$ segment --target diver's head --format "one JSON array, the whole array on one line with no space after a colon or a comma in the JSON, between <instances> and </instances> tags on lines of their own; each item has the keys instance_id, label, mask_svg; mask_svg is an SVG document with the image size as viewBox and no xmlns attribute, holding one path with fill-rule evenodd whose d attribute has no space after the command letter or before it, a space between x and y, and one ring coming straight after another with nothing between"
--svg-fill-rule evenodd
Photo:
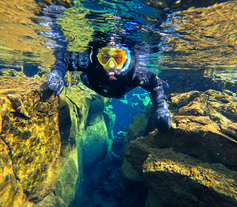
<instances>
[{"instance_id":1,"label":"diver's head","mask_svg":"<svg viewBox=\"0 0 237 207\"><path fill-rule=\"evenodd\" d=\"M104 68L107 72L117 71L122 69L125 63L127 58L126 49L122 48L118 45L112 45L110 44L105 47L100 49L98 54L97 57L99 62Z\"/></svg>"},{"instance_id":2,"label":"diver's head","mask_svg":"<svg viewBox=\"0 0 237 207\"><path fill-rule=\"evenodd\" d=\"M90 58L89 53L85 52L86 53L79 53L78 58L78 63L79 67L83 68L87 68L88 67L90 62Z\"/></svg>"}]
</instances>

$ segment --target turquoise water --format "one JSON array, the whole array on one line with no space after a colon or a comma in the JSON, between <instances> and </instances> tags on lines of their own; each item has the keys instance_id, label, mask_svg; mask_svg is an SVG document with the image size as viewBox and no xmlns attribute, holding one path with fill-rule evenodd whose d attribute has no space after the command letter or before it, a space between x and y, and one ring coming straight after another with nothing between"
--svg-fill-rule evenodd
<instances>
[{"instance_id":1,"label":"turquoise water","mask_svg":"<svg viewBox=\"0 0 237 207\"><path fill-rule=\"evenodd\" d=\"M213 6L217 1L177 1L165 0L161 1L137 0L107 0L61 1L53 2L60 11L53 14L46 11L50 6L50 1L15 1L7 6L7 1L0 0L0 4L4 5L0 18L0 76L22 77L32 77L45 82L55 59L53 53L55 48L67 46L68 51L82 52L92 46L104 43L112 36L123 45L130 48L140 42L147 44L148 51L140 56L139 66L148 68L156 73L163 82L163 86L168 99L168 103L172 105L171 112L175 114L183 104L175 106L171 104L174 95L195 91L204 92L208 90L214 90L237 97L237 64L236 60L237 36L236 22L237 18L236 1L218 1L224 2L222 7ZM87 160L91 159L89 154L97 153L96 143L92 142L93 147L84 146L83 150L85 160L79 156L85 164L83 174L83 182L78 179L70 199L57 189L61 182L57 182L57 188L53 190L54 195L66 200L71 200L67 206L93 207L145 207L149 189L144 183L137 180L133 181L128 181L121 178L121 169L124 159L124 143L133 115L139 113L147 114L151 103L148 92L140 88L137 88L127 94L124 98L111 100L107 106L109 113L101 112L106 130L107 144L106 149L98 152L102 154L91 166ZM61 132L62 143L69 140L74 148L76 146L75 141L70 140L74 135L69 129L71 125L69 115L62 112L60 116L66 120L61 126L63 133ZM70 90L70 86L80 86L78 73L66 74L66 85L65 90ZM224 113L236 126L236 112L237 104L233 98L233 112L228 107ZM236 140L235 129L230 132L225 132L220 126L220 131L230 138ZM158 196L161 206L174 206L173 204L165 202ZM132 195L133 189L135 196L130 199L126 194ZM75 83L71 83L70 76L74 77ZM94 113L90 111L88 116L93 117ZM94 125L86 122L86 127ZM233 3L232 7L227 5Z\"/></svg>"}]
</instances>

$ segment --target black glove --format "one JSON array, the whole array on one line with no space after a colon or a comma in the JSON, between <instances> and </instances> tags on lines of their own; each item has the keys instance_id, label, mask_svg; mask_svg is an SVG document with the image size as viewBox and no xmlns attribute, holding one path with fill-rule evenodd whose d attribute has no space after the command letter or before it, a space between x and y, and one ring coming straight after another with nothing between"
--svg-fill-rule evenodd
<instances>
[{"instance_id":1,"label":"black glove","mask_svg":"<svg viewBox=\"0 0 237 207\"><path fill-rule=\"evenodd\" d=\"M158 108L156 112L156 124L159 129L164 130L169 130L171 127L171 115L169 109L168 109L166 101L162 101L164 102L159 103Z\"/></svg>"},{"instance_id":2,"label":"black glove","mask_svg":"<svg viewBox=\"0 0 237 207\"><path fill-rule=\"evenodd\" d=\"M47 86L52 90L53 90L55 95L60 95L60 94L62 90L64 85L63 74L60 70L56 70L56 69L54 70L48 74L47 81Z\"/></svg>"}]
</instances>

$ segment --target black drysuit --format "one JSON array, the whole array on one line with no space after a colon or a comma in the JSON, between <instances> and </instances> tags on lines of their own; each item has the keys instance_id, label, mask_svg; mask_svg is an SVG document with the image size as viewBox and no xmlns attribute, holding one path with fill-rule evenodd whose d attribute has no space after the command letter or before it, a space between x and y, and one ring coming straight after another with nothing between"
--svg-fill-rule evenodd
<instances>
[{"instance_id":1,"label":"black drysuit","mask_svg":"<svg viewBox=\"0 0 237 207\"><path fill-rule=\"evenodd\" d=\"M123 97L126 93L133 89L137 87L141 87L150 92L151 99L153 104L157 109L156 113L158 127L163 128L170 128L171 121L170 114L167 106L166 99L162 85L162 81L158 78L154 72L148 69L139 66L139 58L142 52L139 50L135 50L131 51L131 62L127 70L123 72L119 72L115 73L114 78L110 78L108 73L98 61L97 59L98 49L94 50L91 56L91 60L88 66L85 68L80 67L79 59L75 54L73 59L71 58L65 58L64 53L59 50L55 50L56 61L52 68L52 71L57 70L61 71L64 77L67 70L73 71L78 70L83 72L81 75L81 79L84 84L85 85L99 94L105 97L115 98L119 98Z\"/></svg>"}]
</instances>

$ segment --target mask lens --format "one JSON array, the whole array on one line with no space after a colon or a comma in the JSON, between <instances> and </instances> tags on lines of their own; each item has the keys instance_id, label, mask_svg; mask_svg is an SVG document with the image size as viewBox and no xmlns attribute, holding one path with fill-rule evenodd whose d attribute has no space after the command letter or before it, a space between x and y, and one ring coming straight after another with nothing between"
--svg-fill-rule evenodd
<instances>
[{"instance_id":1,"label":"mask lens","mask_svg":"<svg viewBox=\"0 0 237 207\"><path fill-rule=\"evenodd\" d=\"M120 66L120 64L121 64L123 59L121 55L117 55L113 57L118 66Z\"/></svg>"},{"instance_id":2,"label":"mask lens","mask_svg":"<svg viewBox=\"0 0 237 207\"><path fill-rule=\"evenodd\" d=\"M102 54L102 63L105 64L106 64L111 57L109 54Z\"/></svg>"}]
</instances>

